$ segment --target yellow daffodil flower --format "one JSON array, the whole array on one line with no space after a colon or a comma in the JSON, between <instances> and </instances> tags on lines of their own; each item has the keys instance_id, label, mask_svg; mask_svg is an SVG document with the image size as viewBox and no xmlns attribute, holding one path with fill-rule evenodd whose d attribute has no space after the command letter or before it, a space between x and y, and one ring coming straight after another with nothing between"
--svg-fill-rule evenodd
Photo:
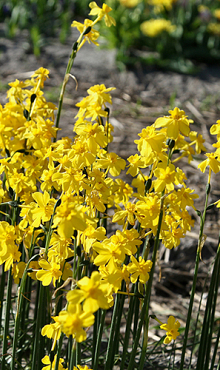
<instances>
[{"instance_id":1,"label":"yellow daffodil flower","mask_svg":"<svg viewBox=\"0 0 220 370\"><path fill-rule=\"evenodd\" d=\"M166 337L164 340L164 344L169 344L172 340L176 340L177 336L181 335L180 334L178 331L179 327L180 329L180 324L178 320L176 320L174 316L169 316L167 323L168 324L163 324L159 327L162 329L166 331Z\"/></svg>"},{"instance_id":2,"label":"yellow daffodil flower","mask_svg":"<svg viewBox=\"0 0 220 370\"><path fill-rule=\"evenodd\" d=\"M133 284L137 281L138 277L141 283L144 284L149 280L149 272L151 271L152 263L150 260L146 261L140 256L138 262L133 255L132 257L131 255L131 262L127 267L127 269L131 275L130 279Z\"/></svg>"},{"instance_id":3,"label":"yellow daffodil flower","mask_svg":"<svg viewBox=\"0 0 220 370\"><path fill-rule=\"evenodd\" d=\"M116 25L115 19L108 14L112 9L111 7L104 3L101 8L95 3L97 2L92 2L88 5L91 9L89 15L96 15L98 16L94 23L98 22L100 20L104 17L105 23L107 27L111 27L111 25Z\"/></svg>"},{"instance_id":4,"label":"yellow daffodil flower","mask_svg":"<svg viewBox=\"0 0 220 370\"><path fill-rule=\"evenodd\" d=\"M72 304L77 304L83 302L83 309L88 312L96 312L99 308L106 309L110 308L112 304L112 297L110 300L108 296L111 296L112 291L109 285L102 281L100 273L96 271L92 272L91 279L86 276L77 282L77 286L81 289L76 289L72 291L68 292L67 297L68 302Z\"/></svg>"}]
</instances>

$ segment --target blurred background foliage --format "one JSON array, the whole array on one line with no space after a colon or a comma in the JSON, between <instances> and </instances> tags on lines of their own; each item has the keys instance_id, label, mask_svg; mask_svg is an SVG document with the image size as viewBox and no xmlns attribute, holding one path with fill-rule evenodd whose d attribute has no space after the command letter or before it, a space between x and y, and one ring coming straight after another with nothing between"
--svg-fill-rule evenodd
<instances>
[{"instance_id":1,"label":"blurred background foliage","mask_svg":"<svg viewBox=\"0 0 220 370\"><path fill-rule=\"evenodd\" d=\"M114 10L114 17L116 20L116 26L109 29L103 29L102 33L111 44L111 46L117 48L117 61L123 65L133 65L137 63L151 64L185 73L193 73L196 69L197 63L218 63L220 59L220 0L109 0L108 3Z\"/></svg>"},{"instance_id":2,"label":"blurred background foliage","mask_svg":"<svg viewBox=\"0 0 220 370\"><path fill-rule=\"evenodd\" d=\"M109 28L100 25L103 44L117 49L117 62L119 67L132 66L137 63L151 64L185 73L193 73L199 63L218 63L220 59L220 0L104 0L113 10L112 14L116 21L116 27ZM34 54L39 55L46 37L59 35L60 41L64 42L70 30L71 22L75 19L79 20L88 16L90 0L10 0L0 1L0 21L6 23L6 36L13 37L18 29L27 29ZM104 1L96 0L100 7Z\"/></svg>"},{"instance_id":3,"label":"blurred background foliage","mask_svg":"<svg viewBox=\"0 0 220 370\"><path fill-rule=\"evenodd\" d=\"M89 6L90 0L5 0L0 0L0 22L5 22L6 36L11 37L15 36L17 30L27 30L32 49L35 55L39 55L47 37L52 37L59 36L60 42L64 42L70 31L70 26L73 20L80 17L85 18L90 10Z\"/></svg>"}]
</instances>

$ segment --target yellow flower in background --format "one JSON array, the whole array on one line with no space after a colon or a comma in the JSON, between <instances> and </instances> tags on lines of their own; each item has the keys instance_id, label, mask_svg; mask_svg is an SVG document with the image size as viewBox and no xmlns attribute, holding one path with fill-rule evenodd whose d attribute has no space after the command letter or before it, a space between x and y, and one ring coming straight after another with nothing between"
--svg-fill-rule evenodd
<instances>
[{"instance_id":1,"label":"yellow flower in background","mask_svg":"<svg viewBox=\"0 0 220 370\"><path fill-rule=\"evenodd\" d=\"M141 1L142 0L119 0L120 3L124 6L130 8L132 8L138 5Z\"/></svg>"},{"instance_id":2,"label":"yellow flower in background","mask_svg":"<svg viewBox=\"0 0 220 370\"><path fill-rule=\"evenodd\" d=\"M220 9L215 9L213 13L214 17L216 17L219 21L220 19Z\"/></svg>"},{"instance_id":3,"label":"yellow flower in background","mask_svg":"<svg viewBox=\"0 0 220 370\"><path fill-rule=\"evenodd\" d=\"M220 33L220 23L209 23L207 27L208 32L213 33L211 34L218 35L219 37Z\"/></svg>"},{"instance_id":4,"label":"yellow flower in background","mask_svg":"<svg viewBox=\"0 0 220 370\"><path fill-rule=\"evenodd\" d=\"M180 324L178 320L176 320L174 316L169 316L167 323L168 324L162 324L160 327L161 329L166 331L166 337L164 340L164 344L169 344L172 340L176 340L177 336L181 335L180 334L178 331L179 327L180 329Z\"/></svg>"},{"instance_id":5,"label":"yellow flower in background","mask_svg":"<svg viewBox=\"0 0 220 370\"><path fill-rule=\"evenodd\" d=\"M158 13L164 10L165 9L169 11L172 9L173 3L174 3L178 0L146 0L147 3L155 7L154 8L155 13Z\"/></svg>"},{"instance_id":6,"label":"yellow flower in background","mask_svg":"<svg viewBox=\"0 0 220 370\"><path fill-rule=\"evenodd\" d=\"M148 21L143 22L140 26L140 28L142 32L145 36L151 37L155 37L165 31L166 32L170 33L174 31L175 31L176 27L175 25L172 25L170 21L160 18L162 19L151 19Z\"/></svg>"},{"instance_id":7,"label":"yellow flower in background","mask_svg":"<svg viewBox=\"0 0 220 370\"><path fill-rule=\"evenodd\" d=\"M30 278L37 281L36 274L39 269L39 266L38 261L31 261L29 265L29 269L32 269L33 271L28 273L28 276L32 277Z\"/></svg>"},{"instance_id":8,"label":"yellow flower in background","mask_svg":"<svg viewBox=\"0 0 220 370\"><path fill-rule=\"evenodd\" d=\"M125 251L121 244L112 242L112 238L108 239L106 239L101 243L96 241L93 245L93 250L98 253L94 260L94 264L98 266L107 265L110 272L114 271L116 267L116 265L120 265L124 262L126 252Z\"/></svg>"},{"instance_id":9,"label":"yellow flower in background","mask_svg":"<svg viewBox=\"0 0 220 370\"><path fill-rule=\"evenodd\" d=\"M117 178L113 186L114 201L116 205L122 203L124 204L128 202L133 196L133 189L131 186L121 179Z\"/></svg>"},{"instance_id":10,"label":"yellow flower in background","mask_svg":"<svg viewBox=\"0 0 220 370\"><path fill-rule=\"evenodd\" d=\"M200 12L204 12L209 11L209 8L206 6L201 4L201 5L198 6L198 11Z\"/></svg>"},{"instance_id":11,"label":"yellow flower in background","mask_svg":"<svg viewBox=\"0 0 220 370\"><path fill-rule=\"evenodd\" d=\"M97 2L92 2L88 5L91 9L89 15L96 15L98 16L94 23L94 24L101 20L104 16L105 23L107 27L111 27L111 25L116 25L116 23L113 17L111 17L108 13L113 9L104 3L101 8L95 3Z\"/></svg>"}]
</instances>

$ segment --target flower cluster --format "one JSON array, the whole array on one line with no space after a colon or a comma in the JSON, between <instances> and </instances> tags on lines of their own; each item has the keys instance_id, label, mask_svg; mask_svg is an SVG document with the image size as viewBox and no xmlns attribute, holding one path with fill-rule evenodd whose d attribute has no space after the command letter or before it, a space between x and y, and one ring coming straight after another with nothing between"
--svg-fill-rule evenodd
<instances>
[{"instance_id":1,"label":"flower cluster","mask_svg":"<svg viewBox=\"0 0 220 370\"><path fill-rule=\"evenodd\" d=\"M111 141L113 128L109 121L109 109L106 105L112 104L109 92L113 90L102 85L93 86L88 91L88 96L78 103L79 110L74 130L76 134L73 140L65 138L52 142L56 135L53 123L55 107L44 98L42 90L44 81L48 75L48 71L42 68L34 73L31 80L12 83L8 94L9 102L1 110L1 152L6 158L0 160L1 173L5 173L1 189L2 203L6 205L10 216L16 220L11 224L7 221L1 221L0 260L7 272L11 267L16 284L22 276L27 262L26 258L31 258L37 249L41 255L37 262L31 262L29 275L32 279L40 281L44 287L52 283L55 288L70 278L76 279L73 289L67 295L68 307L53 318L54 323L44 326L42 334L54 339L54 345L62 332L80 342L86 339L86 328L94 323L94 313L100 308L106 310L113 305L113 293L118 293L124 280L129 291L129 283L147 283L153 263L140 253L145 235L156 237L161 210L164 214L160 231L160 238L165 246L170 249L177 246L194 223L186 208L194 207L193 203L196 196L185 184L186 176L175 164L182 156L187 156L190 162L194 153L199 153L204 149L203 139L190 130L190 122L184 112L176 108L168 116L157 119L153 125L142 130L136 143L139 153L128 158L127 173L134 177L132 184L135 188L116 178L126 166L126 161L114 153L108 151L108 145ZM92 272L91 277L83 276L77 280L78 272L75 261L91 261L99 270ZM102 224L108 216L108 208L116 209L111 221L122 227L110 236L106 235L106 231ZM19 247L22 242L25 247L26 255L21 253ZM212 128L213 133L218 131L218 125ZM69 261L75 259L74 267ZM130 227L138 225L138 229Z\"/></svg>"},{"instance_id":2,"label":"flower cluster","mask_svg":"<svg viewBox=\"0 0 220 370\"><path fill-rule=\"evenodd\" d=\"M88 95L75 105L79 108L74 129L74 137L56 140L57 128L53 128L55 105L46 101L42 90L49 71L41 67L27 80L23 82L17 80L9 85L8 103L0 109L0 147L2 158L0 162L1 180L0 263L6 271L10 271L17 285L26 275L45 289L50 286L55 289L54 295L56 299L46 323L40 328L42 336L53 340L52 352L64 335L78 344L87 339L88 328L94 324L98 309L109 310L114 304L115 295L123 294L134 295L134 286L142 303L151 279L155 261L151 261L150 241L162 242L167 249L176 248L194 224L189 209L195 209L194 200L198 197L186 184L187 179L184 173L176 164L185 156L190 164L194 155L206 150L202 136L191 130L192 121L177 107L169 111L169 115L156 119L152 126L144 128L136 141L138 152L125 160L107 149L112 140L113 127L110 122L111 91L115 88L108 88L103 84L93 86L87 91ZM85 41L96 42L98 34L93 28L97 21L103 18L108 26L115 23L109 14L111 8L104 4L101 9L92 1L90 14L98 16L95 21L85 21L84 25L74 22L73 26L79 30ZM209 165L209 180L212 172L220 171L220 121L211 127L211 134L217 134L216 152L205 155L207 159L198 166L203 173ZM172 315L166 324L161 324L161 328L167 331L164 343L168 344L178 336L179 323ZM63 360L46 356L42 359L43 369L55 368L57 360L59 369L63 369ZM118 177L124 169L132 178L131 186ZM108 219L112 228L111 233L107 233L106 227ZM66 296L65 304L58 304L62 295ZM64 289L70 282L71 286L66 295ZM77 369L90 370L79 365Z\"/></svg>"},{"instance_id":3,"label":"flower cluster","mask_svg":"<svg viewBox=\"0 0 220 370\"><path fill-rule=\"evenodd\" d=\"M140 28L143 34L149 37L155 37L159 35L163 32L167 32L169 33L173 32L176 28L176 26L171 24L172 23L168 20L164 19L157 18L159 19L151 19L146 21L141 24Z\"/></svg>"}]
</instances>

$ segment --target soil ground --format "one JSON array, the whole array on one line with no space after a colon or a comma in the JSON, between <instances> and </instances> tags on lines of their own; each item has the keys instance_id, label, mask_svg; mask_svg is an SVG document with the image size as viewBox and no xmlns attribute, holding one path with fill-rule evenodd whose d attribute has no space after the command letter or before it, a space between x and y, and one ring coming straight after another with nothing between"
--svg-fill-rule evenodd
<instances>
[{"instance_id":1,"label":"soil ground","mask_svg":"<svg viewBox=\"0 0 220 370\"><path fill-rule=\"evenodd\" d=\"M145 126L153 123L156 118L167 113L169 109L175 106L185 110L189 117L194 120L193 128L203 134L206 141L207 150L211 152L215 138L210 136L209 129L220 117L220 71L218 67L201 65L199 74L193 76L161 71L150 67L145 69L137 62L132 71L119 72L116 67L114 50L107 50L98 48L93 45L85 44L78 54L73 65L72 72L78 82L78 90L75 90L75 81L70 79L67 86L60 126L62 130L59 136L72 136L74 117L77 112L75 105L82 97L86 96L86 91L91 85L104 83L108 87L113 86L117 88L113 93L113 104L111 110L111 123L115 126L114 141L110 149L125 159L136 152L134 141ZM26 32L20 32L13 40L5 39L4 25L0 23L0 103L5 104L7 84L17 79L24 80L30 76L35 70L42 66L50 70L50 78L46 84L46 98L56 103L59 96L59 91L64 75L72 44L78 36L75 30L62 46L57 39L48 39L41 55L37 58L29 52L29 46ZM162 319L174 313L184 327L187 313L190 292L194 271L194 265L199 229L198 217L194 213L195 225L193 232L189 233L176 250L169 251L161 250L160 261L156 269L154 288L151 304L151 313L157 315ZM214 255L218 244L219 218L218 212L211 209L208 214L205 231L207 237L202 254L203 262L200 263L198 289L195 298L195 313L199 303L199 294ZM198 209L203 209L207 176L203 174L196 168L199 162L195 159L190 166L183 160L181 166L188 179L188 186L194 189L201 199L195 204ZM212 193L210 203L220 198L219 175L214 175L212 180ZM154 340L159 338L161 334L152 329L150 331L150 339ZM157 357L157 362L154 366L155 370L164 362ZM205 293L202 303L202 310L205 306L207 293ZM175 366L179 367L180 353L176 358ZM220 301L215 315L220 316ZM159 280L159 270L163 278ZM152 321L151 326L156 324Z\"/></svg>"}]
</instances>

